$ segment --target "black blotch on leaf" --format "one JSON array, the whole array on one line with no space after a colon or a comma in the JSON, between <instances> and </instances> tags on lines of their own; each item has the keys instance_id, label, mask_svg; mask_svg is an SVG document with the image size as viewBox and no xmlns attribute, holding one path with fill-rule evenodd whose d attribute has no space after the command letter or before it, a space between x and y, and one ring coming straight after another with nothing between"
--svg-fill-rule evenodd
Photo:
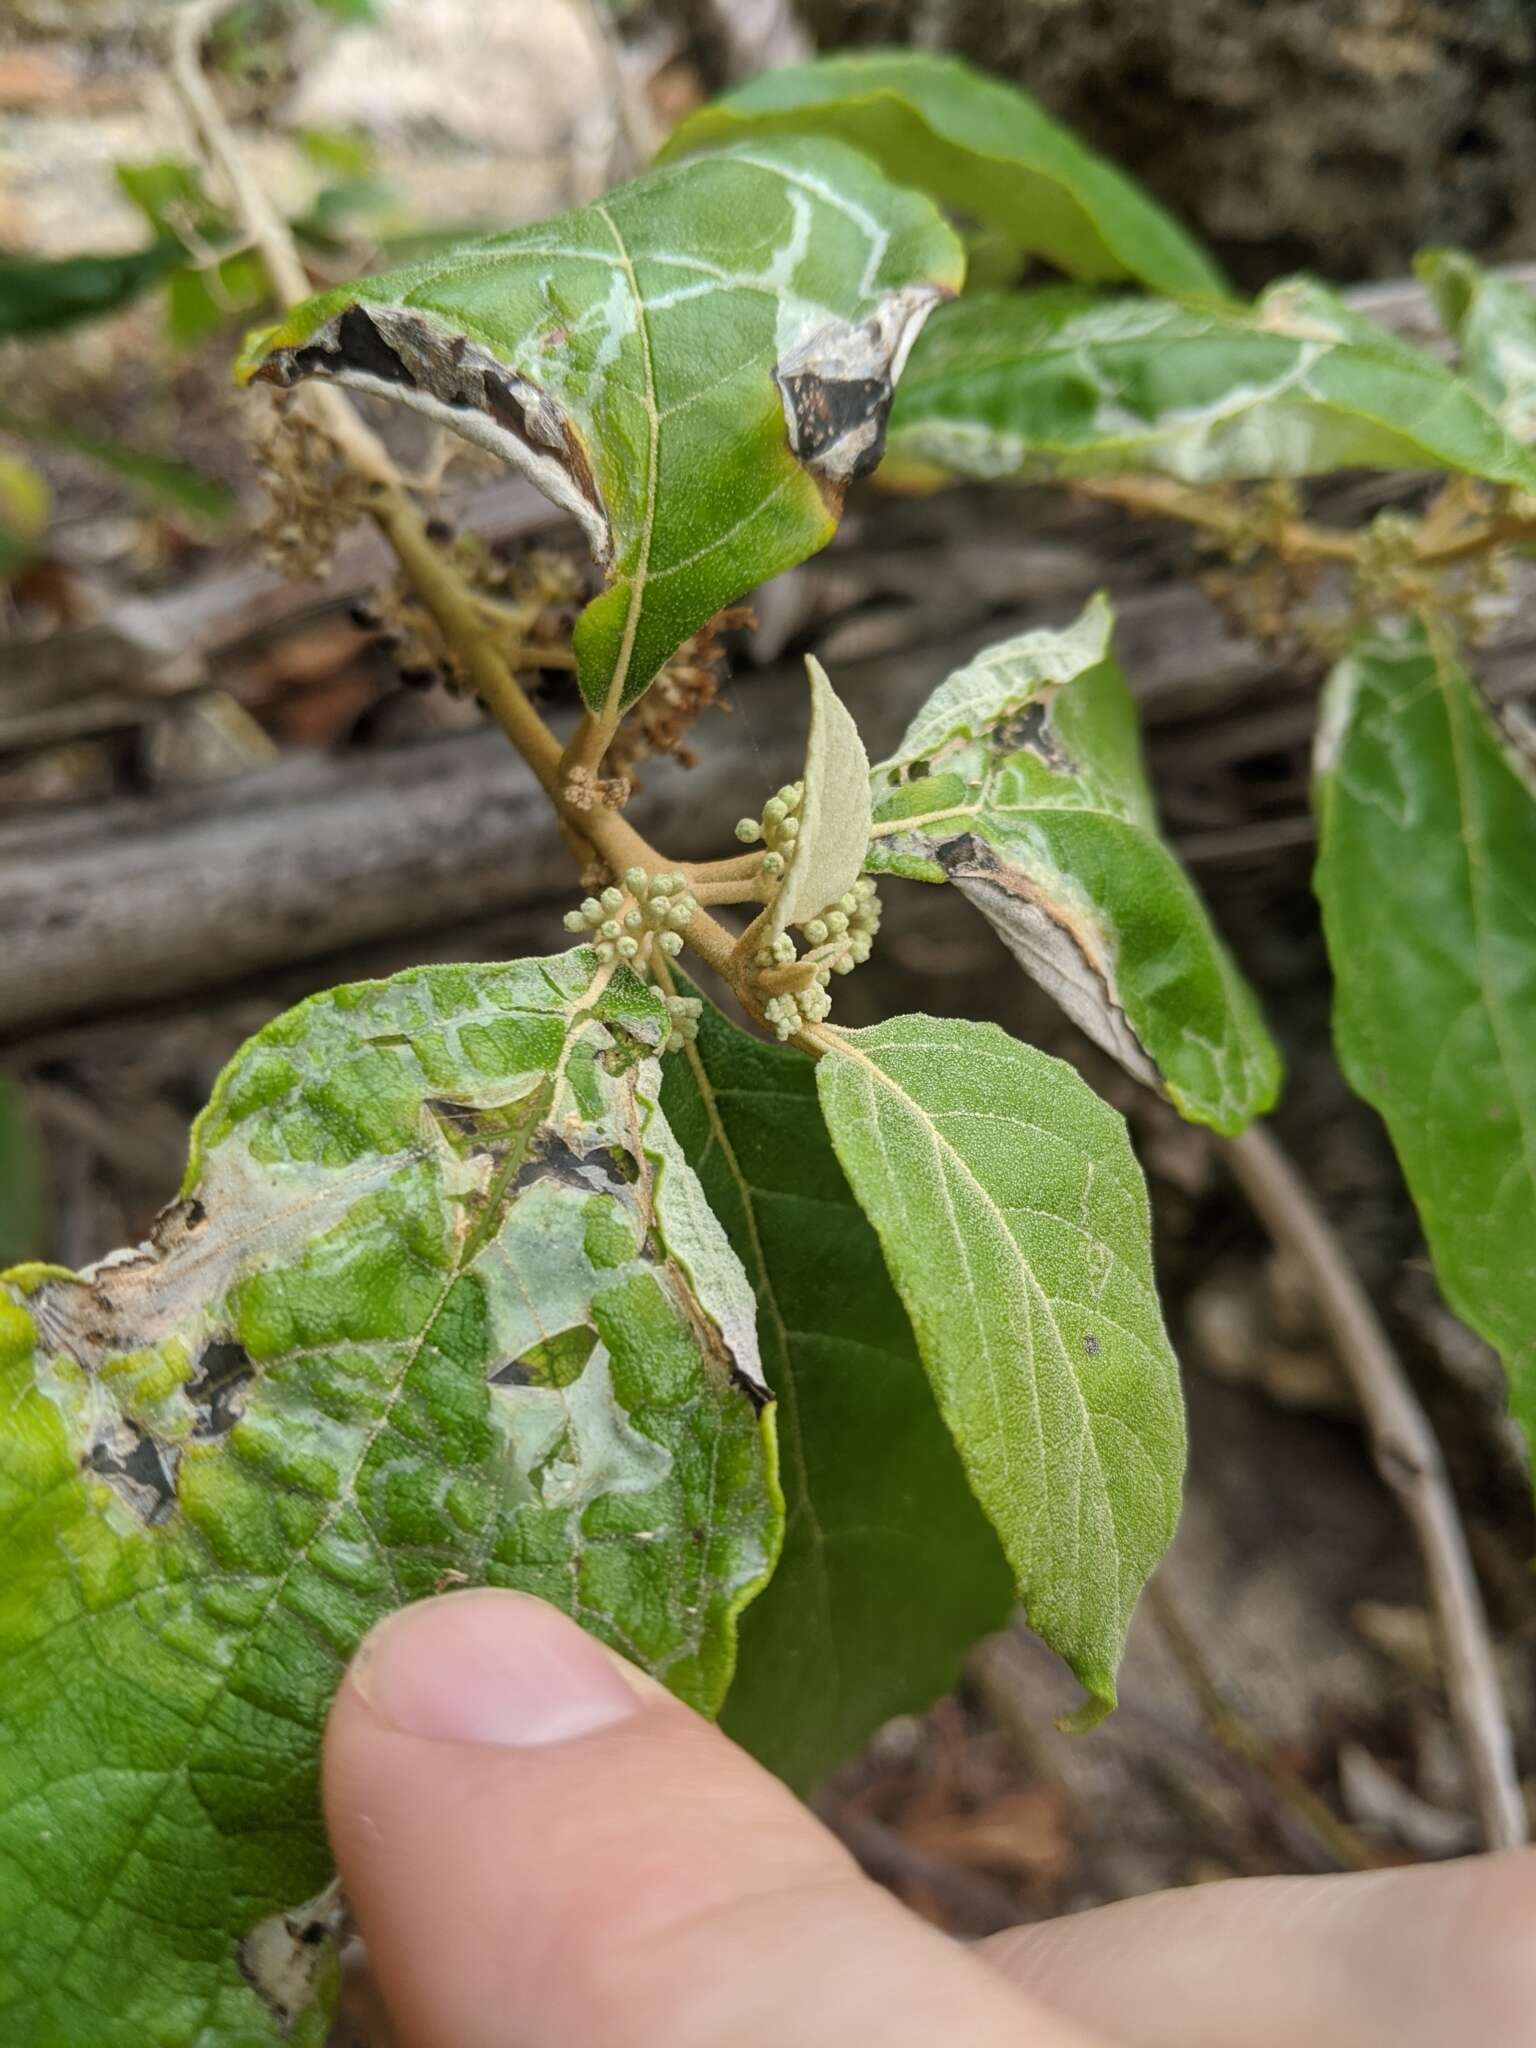
<instances>
[{"instance_id":1,"label":"black blotch on leaf","mask_svg":"<svg viewBox=\"0 0 1536 2048\"><path fill-rule=\"evenodd\" d=\"M1076 773L1077 766L1061 745L1051 721L1049 703L1037 699L1024 706L1015 716L997 730L996 741L1002 752L1030 751L1048 768L1055 773Z\"/></svg>"},{"instance_id":2,"label":"black blotch on leaf","mask_svg":"<svg viewBox=\"0 0 1536 2048\"><path fill-rule=\"evenodd\" d=\"M488 1383L493 1386L528 1386L536 1383L536 1377L532 1369L519 1358L497 1368L488 1375Z\"/></svg>"},{"instance_id":3,"label":"black blotch on leaf","mask_svg":"<svg viewBox=\"0 0 1536 2048\"><path fill-rule=\"evenodd\" d=\"M563 1137L549 1131L530 1148L529 1155L519 1169L513 1184L516 1191L549 1181L593 1192L621 1191L639 1178L639 1164L615 1148L598 1147L579 1155Z\"/></svg>"},{"instance_id":4,"label":"black blotch on leaf","mask_svg":"<svg viewBox=\"0 0 1536 2048\"><path fill-rule=\"evenodd\" d=\"M129 1420L117 1423L114 1442L99 1441L91 1446L84 1460L86 1466L108 1480L141 1520L152 1527L168 1518L176 1504L176 1451L164 1445Z\"/></svg>"},{"instance_id":5,"label":"black blotch on leaf","mask_svg":"<svg viewBox=\"0 0 1536 2048\"><path fill-rule=\"evenodd\" d=\"M877 466L884 452L886 416L893 390L887 378L827 378L808 370L782 376L781 383L794 421L793 448L799 460L811 468L844 439L874 425L866 443L862 445L847 472L847 480L867 474Z\"/></svg>"},{"instance_id":6,"label":"black blotch on leaf","mask_svg":"<svg viewBox=\"0 0 1536 2048\"><path fill-rule=\"evenodd\" d=\"M1098 1356L1101 1348L1099 1339L1091 1333L1085 1333L1082 1341L1085 1354L1090 1357Z\"/></svg>"},{"instance_id":7,"label":"black blotch on leaf","mask_svg":"<svg viewBox=\"0 0 1536 2048\"><path fill-rule=\"evenodd\" d=\"M245 1391L257 1370L245 1348L233 1340L215 1339L201 1355L197 1377L187 1382L184 1391L197 1413L192 1433L194 1440L207 1440L227 1433L243 1415L245 1404Z\"/></svg>"}]
</instances>

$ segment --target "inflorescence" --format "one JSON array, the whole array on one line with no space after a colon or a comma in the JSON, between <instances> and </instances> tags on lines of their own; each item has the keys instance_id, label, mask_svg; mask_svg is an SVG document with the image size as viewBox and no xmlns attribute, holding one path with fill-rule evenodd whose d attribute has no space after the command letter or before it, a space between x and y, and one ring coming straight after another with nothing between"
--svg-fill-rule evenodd
<instances>
[{"instance_id":1,"label":"inflorescence","mask_svg":"<svg viewBox=\"0 0 1536 2048\"><path fill-rule=\"evenodd\" d=\"M611 885L564 916L564 926L571 934L589 937L599 962L623 962L644 974L655 949L670 960L682 951L684 932L698 908L682 873L651 873L636 865L625 871L622 888ZM671 1051L695 1037L703 1003L697 998L665 996L673 1027L663 1050Z\"/></svg>"}]
</instances>

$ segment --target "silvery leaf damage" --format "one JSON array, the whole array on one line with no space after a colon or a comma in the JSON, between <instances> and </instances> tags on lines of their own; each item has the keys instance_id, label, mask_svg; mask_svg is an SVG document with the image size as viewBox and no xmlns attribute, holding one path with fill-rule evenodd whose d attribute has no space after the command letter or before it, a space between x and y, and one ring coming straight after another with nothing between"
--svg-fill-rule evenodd
<instances>
[{"instance_id":1,"label":"silvery leaf damage","mask_svg":"<svg viewBox=\"0 0 1536 2048\"><path fill-rule=\"evenodd\" d=\"M144 1244L77 1274L31 1266L0 1283L0 2038L18 2047L85 2037L112 2047L320 2039L334 1968L334 1916L292 1903L320 1898L331 1874L314 1788L319 1729L350 1649L379 1615L448 1581L518 1586L554 1601L705 1711L717 1708L732 1668L736 1615L772 1567L781 1516L751 1287L656 1105L665 1005L633 976L582 949L548 961L425 970L316 997L262 1031L224 1075L197 1129L186 1187ZM79 1828L45 1825L85 1787L100 1855L83 1853ZM107 1992L78 1961L84 1928L95 1953L134 1957Z\"/></svg>"},{"instance_id":2,"label":"silvery leaf damage","mask_svg":"<svg viewBox=\"0 0 1536 2048\"><path fill-rule=\"evenodd\" d=\"M363 280L318 297L251 341L242 373L284 385L314 375L403 401L505 458L576 519L609 582L574 628L579 680L589 706L611 714L637 697L676 648L726 603L825 544L835 527L847 484L878 461L895 381L926 312L962 280L961 247L928 199L888 184L868 160L830 140L783 138L673 163L557 219L439 253L410 268Z\"/></svg>"},{"instance_id":3,"label":"silvery leaf damage","mask_svg":"<svg viewBox=\"0 0 1536 2048\"><path fill-rule=\"evenodd\" d=\"M1279 1064L1251 995L1208 922L1194 890L1160 836L1141 760L1134 707L1110 648L1112 613L1100 596L1069 627L1036 630L986 650L945 682L918 714L895 755L873 771L874 819L869 868L954 885L983 912L1020 964L1091 1038L1138 1079L1164 1092L1186 1116L1224 1131L1237 1130L1274 1100Z\"/></svg>"}]
</instances>

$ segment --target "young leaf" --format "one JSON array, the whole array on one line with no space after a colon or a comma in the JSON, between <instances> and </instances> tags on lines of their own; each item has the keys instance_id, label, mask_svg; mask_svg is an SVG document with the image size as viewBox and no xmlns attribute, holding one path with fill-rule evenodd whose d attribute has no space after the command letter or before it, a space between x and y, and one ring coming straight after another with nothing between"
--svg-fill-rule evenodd
<instances>
[{"instance_id":1,"label":"young leaf","mask_svg":"<svg viewBox=\"0 0 1536 2048\"><path fill-rule=\"evenodd\" d=\"M1334 1032L1340 1059L1351 1086L1384 1117L1420 1215L1440 1284L1452 1309L1500 1351L1511 1382L1513 1411L1536 1446L1536 834L1536 795L1506 753L1462 667L1416 628L1402 636L1366 638L1332 671L1319 736L1314 798L1321 838L1316 880L1335 979Z\"/></svg>"},{"instance_id":2,"label":"young leaf","mask_svg":"<svg viewBox=\"0 0 1536 2048\"><path fill-rule=\"evenodd\" d=\"M807 656L806 664L811 693L811 710L798 838L774 904L771 923L774 933L809 920L852 888L864 866L871 824L870 767L857 727L816 658Z\"/></svg>"},{"instance_id":3,"label":"young leaf","mask_svg":"<svg viewBox=\"0 0 1536 2048\"><path fill-rule=\"evenodd\" d=\"M435 253L410 268L359 281L319 297L254 339L243 370L283 384L313 373L402 400L502 455L577 519L610 582L575 627L579 680L589 706L614 709L637 698L679 643L743 590L815 552L833 533L848 483L878 462L891 392L914 334L938 297L959 287L961 247L926 199L890 186L867 160L832 142L784 138L655 171L590 206L509 234Z\"/></svg>"},{"instance_id":4,"label":"young leaf","mask_svg":"<svg viewBox=\"0 0 1536 2048\"><path fill-rule=\"evenodd\" d=\"M771 1568L780 1520L745 1278L653 1102L664 1006L634 978L578 951L550 961L428 969L319 996L267 1027L227 1070L197 1128L184 1193L143 1247L80 1274L20 1267L0 1287L0 2034L10 2048L88 2040L105 2048L232 2048L321 2039L334 1955L319 1897L330 1873L315 1787L320 1724L347 1655L381 1612L450 1583L491 1582L547 1596L708 1712L730 1679L736 1613Z\"/></svg>"},{"instance_id":5,"label":"young leaf","mask_svg":"<svg viewBox=\"0 0 1536 2048\"><path fill-rule=\"evenodd\" d=\"M1168 292L1220 292L1223 282L1212 260L1143 190L1048 117L1030 97L949 57L895 50L831 58L762 75L684 120L662 152L663 160L739 140L786 133L830 135L852 143L875 159L892 179L920 189L1027 252L1039 254L1070 275L1089 280L1129 278Z\"/></svg>"},{"instance_id":6,"label":"young leaf","mask_svg":"<svg viewBox=\"0 0 1536 2048\"><path fill-rule=\"evenodd\" d=\"M1490 404L1518 441L1536 439L1536 295L1525 285L1482 268L1471 256L1455 249L1429 249L1417 256L1414 267L1426 286L1440 316L1459 346L1462 375Z\"/></svg>"},{"instance_id":7,"label":"young leaf","mask_svg":"<svg viewBox=\"0 0 1536 2048\"><path fill-rule=\"evenodd\" d=\"M876 1238L848 1189L821 1118L812 1062L798 1051L754 1040L706 1004L696 1043L665 1062L662 1107L756 1288L765 1370L775 1396L786 1512L784 1547L772 1580L742 1616L736 1673L722 1718L726 1730L804 1794L894 1714L922 1709L954 1682L969 1645L1005 1621L1012 1599L1011 1578L993 1532L976 1504L933 1401L905 1314L890 1285Z\"/></svg>"},{"instance_id":8,"label":"young leaf","mask_svg":"<svg viewBox=\"0 0 1536 2048\"><path fill-rule=\"evenodd\" d=\"M1196 482L1302 476L1353 467L1440 469L1536 489L1536 459L1521 448L1481 395L1449 370L1351 311L1322 287L1303 277L1271 286L1252 308L1091 295L1070 287L968 298L944 310L913 351L891 419L884 480L916 487L952 477L1023 481L1142 470Z\"/></svg>"},{"instance_id":9,"label":"young leaf","mask_svg":"<svg viewBox=\"0 0 1536 2048\"><path fill-rule=\"evenodd\" d=\"M911 1015L858 1031L827 1031L816 1078L828 1132L859 1203L874 1225L945 1419L977 1495L1003 1542L1031 1625L1069 1664L1092 1697L1081 1718L1088 1723L1115 1704L1115 1673L1131 1612L1177 1521L1185 1432L1176 1363L1164 1332L1151 1269L1148 1197L1121 1119L1066 1065L984 1024Z\"/></svg>"},{"instance_id":10,"label":"young leaf","mask_svg":"<svg viewBox=\"0 0 1536 2048\"><path fill-rule=\"evenodd\" d=\"M1068 629L1038 629L988 649L939 688L915 719L896 754L873 772L877 806L867 867L925 881L950 881L982 911L1022 965L1090 1037L1138 1078L1165 1092L1186 1117L1232 1134L1273 1104L1281 1067L1255 999L1207 918L1197 892L1160 836L1140 752L1134 703L1110 648L1112 612L1101 594Z\"/></svg>"}]
</instances>

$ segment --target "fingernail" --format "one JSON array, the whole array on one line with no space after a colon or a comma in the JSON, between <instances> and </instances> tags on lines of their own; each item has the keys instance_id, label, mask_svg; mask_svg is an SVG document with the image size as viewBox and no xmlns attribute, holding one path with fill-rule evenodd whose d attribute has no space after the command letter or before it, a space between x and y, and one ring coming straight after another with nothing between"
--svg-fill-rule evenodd
<instances>
[{"instance_id":1,"label":"fingernail","mask_svg":"<svg viewBox=\"0 0 1536 2048\"><path fill-rule=\"evenodd\" d=\"M376 1626L355 1655L348 1678L376 1715L402 1733L437 1741L521 1747L561 1743L616 1723L638 1711L646 1697L660 1690L647 1676L624 1663L557 1610L530 1596L502 1590L479 1589L438 1597L406 1607Z\"/></svg>"}]
</instances>

